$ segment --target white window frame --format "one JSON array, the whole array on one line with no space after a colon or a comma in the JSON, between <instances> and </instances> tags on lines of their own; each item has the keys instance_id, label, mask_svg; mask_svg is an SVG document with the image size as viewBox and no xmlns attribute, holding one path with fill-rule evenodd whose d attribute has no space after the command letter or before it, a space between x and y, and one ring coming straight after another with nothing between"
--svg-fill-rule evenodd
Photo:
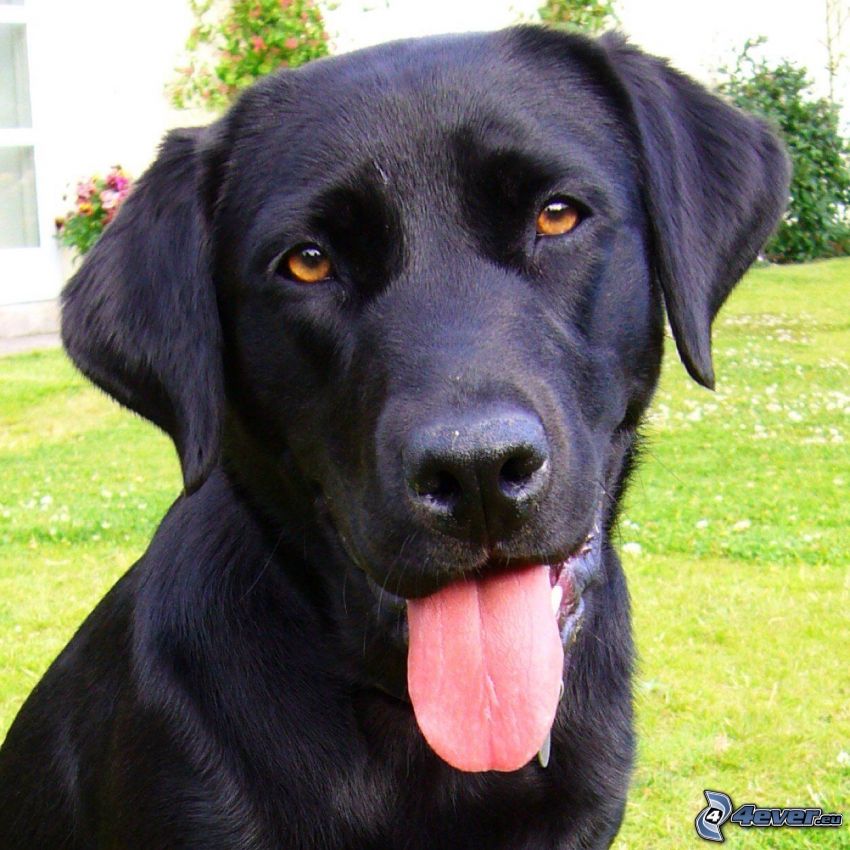
<instances>
[{"instance_id":1,"label":"white window frame","mask_svg":"<svg viewBox=\"0 0 850 850\"><path fill-rule=\"evenodd\" d=\"M37 111L32 83L32 33L33 15L29 2L22 4L0 4L0 24L17 24L25 26L30 94L31 127L0 129L0 147L32 147L34 157L36 202L39 242L38 246L7 248L0 249L0 306L43 301L56 297L61 280L59 257L54 235L54 226L48 198L44 197L43 183L40 179L40 148L37 127Z\"/></svg>"}]
</instances>

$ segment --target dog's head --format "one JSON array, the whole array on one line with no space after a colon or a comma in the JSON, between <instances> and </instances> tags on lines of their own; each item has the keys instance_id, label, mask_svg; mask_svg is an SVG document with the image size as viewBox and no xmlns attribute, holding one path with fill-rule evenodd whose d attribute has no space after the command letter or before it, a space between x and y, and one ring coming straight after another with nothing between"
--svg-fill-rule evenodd
<instances>
[{"instance_id":1,"label":"dog's head","mask_svg":"<svg viewBox=\"0 0 850 850\"><path fill-rule=\"evenodd\" d=\"M605 581L600 551L635 431L659 375L665 308L683 362L697 382L713 385L709 332L715 314L776 223L786 199L787 161L770 130L614 36L595 42L535 28L492 34L422 40L383 46L274 75L247 92L227 115L207 130L176 132L64 293L65 345L81 369L116 398L166 430L176 442L188 491L196 490L221 457L238 473L243 452L274 474L297 476L317 491L346 553L376 587L413 601L410 636L479 605L483 629L497 607L504 626L554 593L562 640L569 638L583 585ZM549 642L521 623L510 640ZM430 687L427 675L411 676L411 689ZM545 664L559 670L563 659L553 650Z\"/></svg>"}]
</instances>

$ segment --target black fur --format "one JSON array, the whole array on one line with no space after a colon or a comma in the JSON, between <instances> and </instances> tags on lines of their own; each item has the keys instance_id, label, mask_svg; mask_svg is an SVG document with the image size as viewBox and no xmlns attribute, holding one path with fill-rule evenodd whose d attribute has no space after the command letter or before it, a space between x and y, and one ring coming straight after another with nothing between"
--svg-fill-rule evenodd
<instances>
[{"instance_id":1,"label":"black fur","mask_svg":"<svg viewBox=\"0 0 850 850\"><path fill-rule=\"evenodd\" d=\"M186 485L143 556L94 611L25 703L0 752L0 846L6 850L123 850L331 848L605 848L619 829L633 758L630 682L632 651L625 579L607 537L633 456L636 430L659 376L665 305L682 358L694 379L711 386L710 327L715 314L781 214L789 175L785 153L767 128L614 36L595 42L527 27L498 33L395 43L281 72L253 87L224 118L208 129L176 131L64 293L63 339L78 368L117 399L169 432L177 446ZM405 697L404 618L382 592L417 597L470 570L564 558L584 538L600 493L607 493L601 581L588 592L586 621L570 653L549 768L532 763L511 774L463 774L444 764L424 743ZM450 420L495 405L530 411L544 424L552 478L531 515L509 533L445 533L424 522L405 485L401 459L419 423ZM307 241L320 243L334 260L334 279L308 286L284 278L278 257ZM534 218L550 197L571 196L585 216L573 233L536 239Z\"/></svg>"}]
</instances>

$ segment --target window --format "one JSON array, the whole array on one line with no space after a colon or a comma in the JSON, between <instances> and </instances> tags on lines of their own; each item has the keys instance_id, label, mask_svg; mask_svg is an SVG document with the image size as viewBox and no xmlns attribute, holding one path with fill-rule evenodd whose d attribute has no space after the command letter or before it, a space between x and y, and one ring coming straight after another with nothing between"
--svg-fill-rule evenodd
<instances>
[{"instance_id":1,"label":"window","mask_svg":"<svg viewBox=\"0 0 850 850\"><path fill-rule=\"evenodd\" d=\"M25 10L18 9L23 3L0 0L0 68L4 68L0 80L0 248L38 247L39 243L38 215L36 197L33 138L30 100Z\"/></svg>"},{"instance_id":2,"label":"window","mask_svg":"<svg viewBox=\"0 0 850 850\"><path fill-rule=\"evenodd\" d=\"M26 29L24 24L2 23L0 27L0 66L5 69L0 81L0 129L30 127L31 121L26 42Z\"/></svg>"}]
</instances>

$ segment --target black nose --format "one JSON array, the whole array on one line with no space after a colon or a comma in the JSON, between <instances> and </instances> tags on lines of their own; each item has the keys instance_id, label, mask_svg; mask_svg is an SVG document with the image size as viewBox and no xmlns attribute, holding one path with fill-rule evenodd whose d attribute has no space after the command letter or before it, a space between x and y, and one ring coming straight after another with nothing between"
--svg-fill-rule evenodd
<instances>
[{"instance_id":1,"label":"black nose","mask_svg":"<svg viewBox=\"0 0 850 850\"><path fill-rule=\"evenodd\" d=\"M414 430L404 452L404 468L410 496L425 522L455 536L492 544L505 539L525 522L546 487L549 476L549 448L544 429L538 417L526 412L510 409L470 414L450 421L444 420Z\"/></svg>"}]
</instances>

